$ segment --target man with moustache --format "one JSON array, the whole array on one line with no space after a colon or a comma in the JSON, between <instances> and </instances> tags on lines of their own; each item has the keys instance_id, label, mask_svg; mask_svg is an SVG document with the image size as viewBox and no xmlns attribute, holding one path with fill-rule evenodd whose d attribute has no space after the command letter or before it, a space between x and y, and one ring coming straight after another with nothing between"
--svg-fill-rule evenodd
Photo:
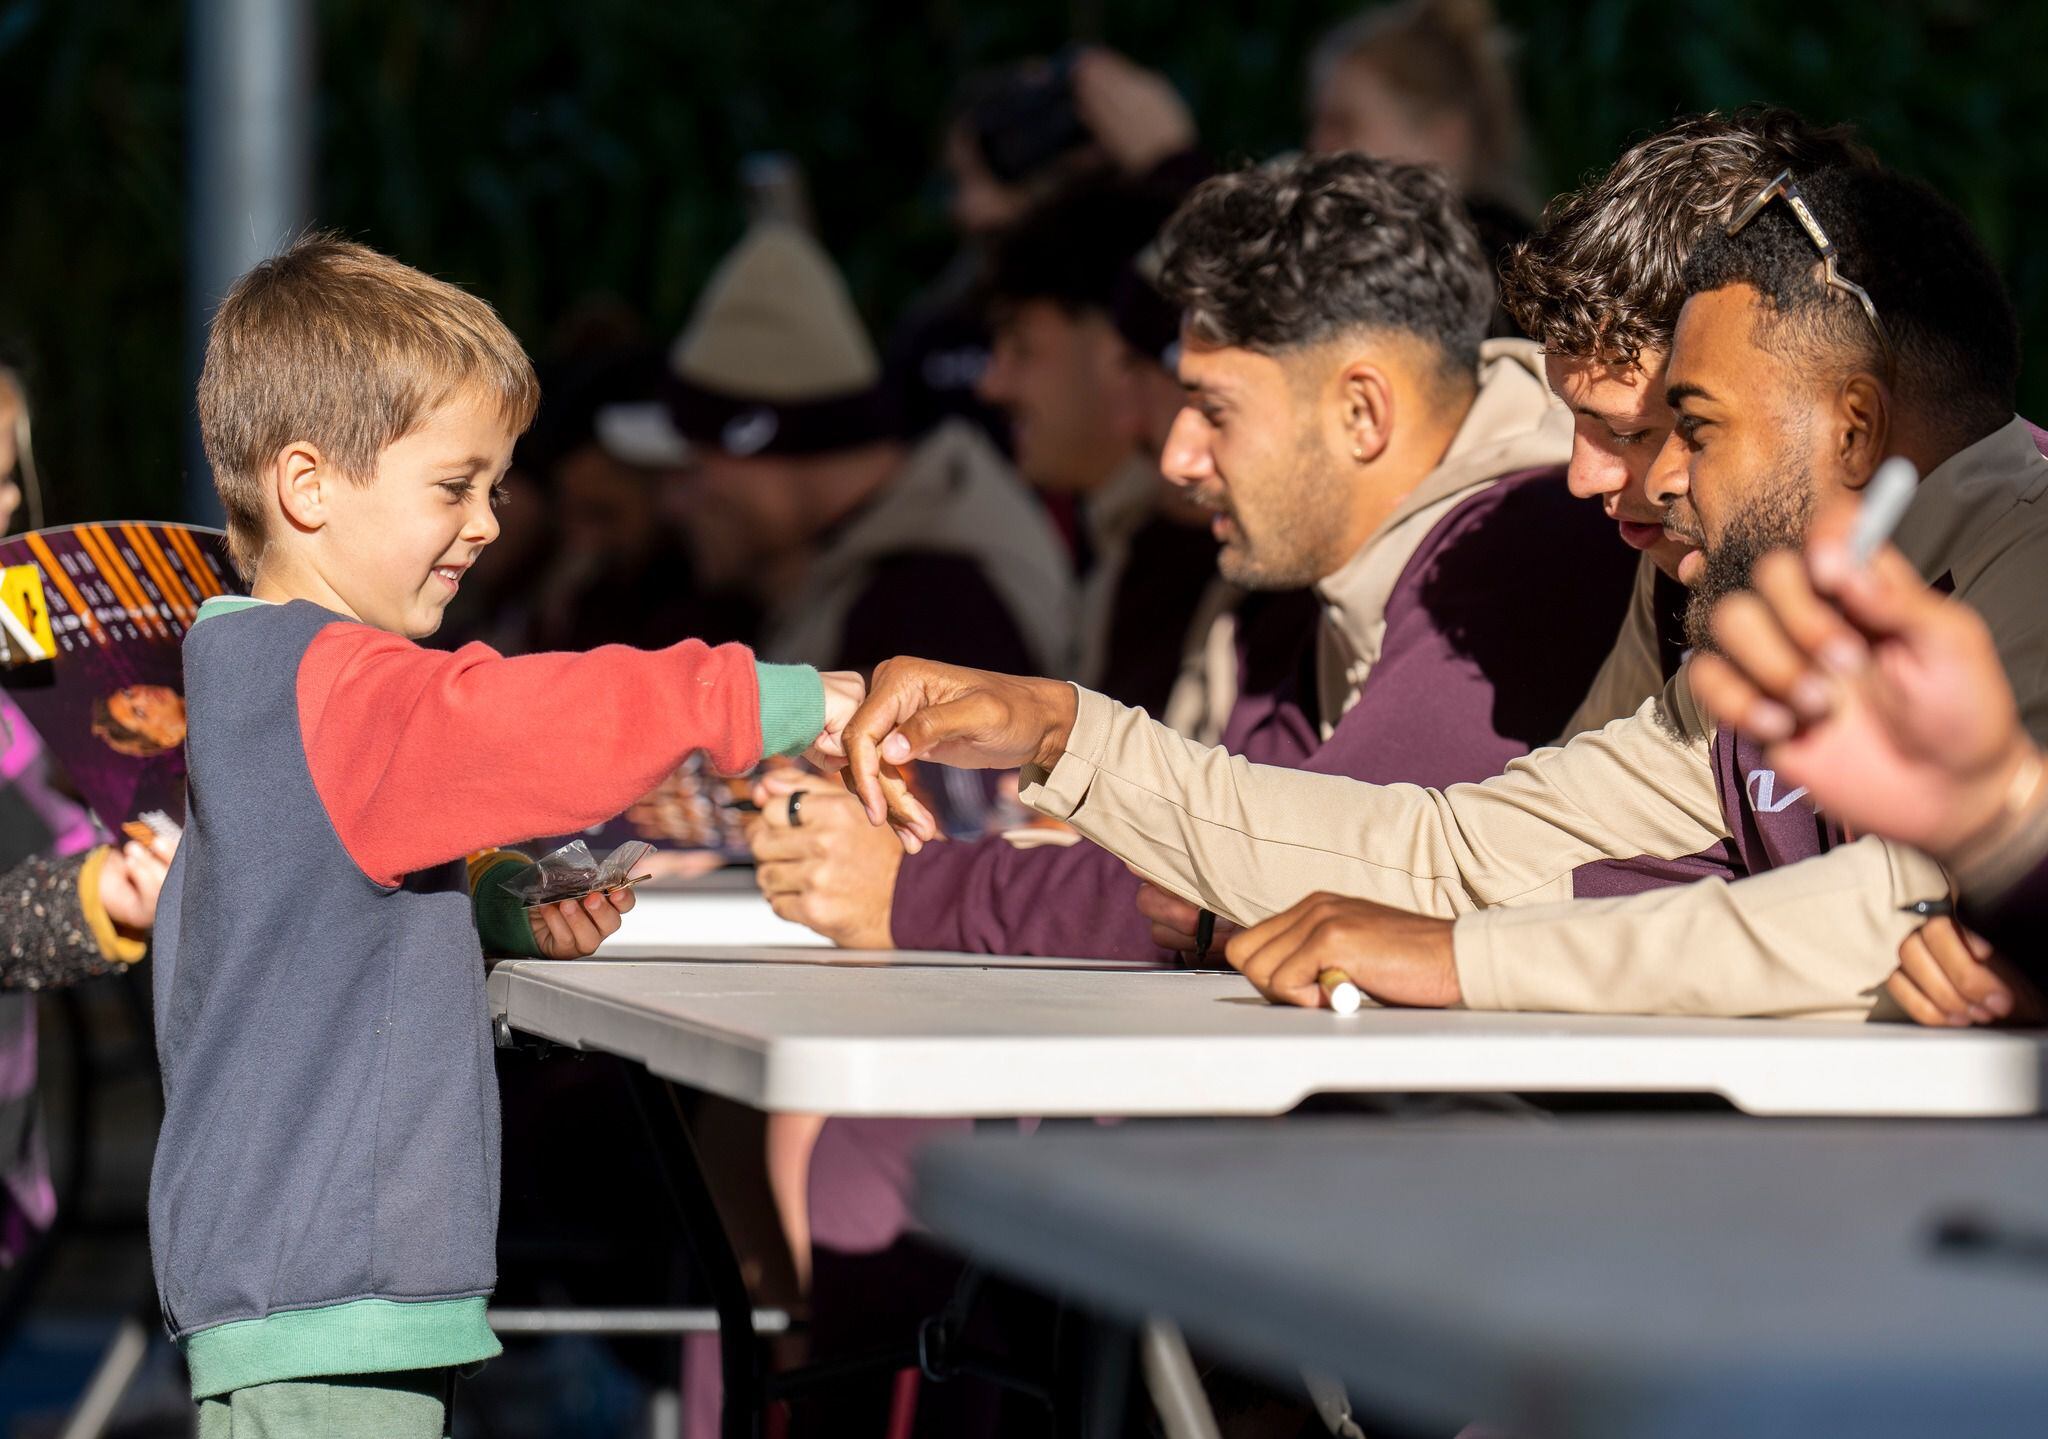
<instances>
[{"instance_id":1,"label":"man with moustache","mask_svg":"<svg viewBox=\"0 0 2048 1439\"><path fill-rule=\"evenodd\" d=\"M1238 589L1203 618L1168 713L1188 732L1259 760L1385 781L1445 784L1481 778L1558 733L1599 662L1633 564L1556 486L1567 418L1544 396L1528 342L1482 342L1491 287L1468 226L1433 173L1348 155L1278 164L1209 183L1178 214L1163 239L1163 292L1195 316L1177 358L1185 400L1165 440L1164 473L1211 515L1223 577ZM991 840L890 857L894 896L831 880L856 863L818 850L888 847L887 838L850 822L827 841L808 801L802 827L780 834L768 806L759 880L777 908L849 945L1146 959L1156 953L1146 920L1131 907L1139 881L1100 850ZM1271 593L1277 602L1243 609L1243 591ZM1311 587L1306 604L1278 598ZM1347 382L1347 364L1372 372Z\"/></svg>"},{"instance_id":2,"label":"man with moustache","mask_svg":"<svg viewBox=\"0 0 2048 1439\"><path fill-rule=\"evenodd\" d=\"M872 774L867 739L883 740L880 758L1031 765L1026 800L1094 839L1178 894L1252 926L1231 942L1228 957L1271 998L1317 1004L1319 971L1336 966L1382 1001L1481 1008L1869 1017L1919 906L1946 898L1947 879L1926 857L1868 836L1854 841L1782 785L1744 735L1709 725L1681 675L1637 715L1515 763L1499 779L1442 791L1365 784L1243 764L1070 687L898 661L886 666L851 733L859 774ZM1899 538L1918 567L1984 612L2009 670L2029 683L2020 708L2035 733L2048 732L2047 465L2012 406L2019 361L2015 319L1996 270L1958 212L1925 187L1882 170L1839 168L1763 186L1688 259L1665 391L1677 421L1645 487L1671 510L1670 528L1704 548L1693 615L1743 579L1763 549L1798 543L1818 498L1861 488L1888 454L1909 456L1927 476Z\"/></svg>"},{"instance_id":3,"label":"man with moustache","mask_svg":"<svg viewBox=\"0 0 2048 1439\"><path fill-rule=\"evenodd\" d=\"M1664 510L1644 492L1644 477L1670 431L1673 417L1664 399L1666 363L1683 298L1682 268L1693 249L1749 196L1783 170L1804 175L1830 166L1874 163L1843 127L1812 127L1790 109L1747 107L1687 118L1629 148L1602 176L1550 203L1541 231L1514 247L1501 272L1504 303L1522 330L1543 346L1547 383L1572 412L1574 429L1568 483L1574 496L1598 500L1626 544L1643 553L1635 596L1613 653L1564 737L1633 712L1675 674L1683 652L1684 589L1678 571L1691 547L1664 531Z\"/></svg>"},{"instance_id":4,"label":"man with moustache","mask_svg":"<svg viewBox=\"0 0 2048 1439\"><path fill-rule=\"evenodd\" d=\"M1629 148L1606 173L1550 203L1542 231L1513 248L1501 273L1505 304L1520 329L1542 345L1545 380L1571 413L1573 429L1566 483L1574 497L1597 500L1629 549L1643 552L1631 605L1610 652L1579 709L1558 732L1558 742L1633 713L1671 679L1685 654L1685 589L1677 574L1692 546L1665 533L1663 508L1645 494L1644 477L1670 430L1672 415L1663 398L1665 363L1684 294L1680 278L1684 260L1715 224L1782 170L1806 173L1835 164L1872 164L1872 157L1840 128L1817 128L1785 108L1751 107L1687 118ZM1139 897L1161 943L1185 950L1193 947L1199 909L1149 885Z\"/></svg>"},{"instance_id":5,"label":"man with moustache","mask_svg":"<svg viewBox=\"0 0 2048 1439\"><path fill-rule=\"evenodd\" d=\"M1545 391L1527 341L1483 341L1495 295L1487 264L1451 189L1437 173L1353 155L1286 161L1210 181L1176 214L1161 241L1160 290L1184 316L1177 359L1182 395L1159 465L1210 517L1223 578L1277 602L1200 633L1174 711L1222 717L1224 745L1265 762L1378 780L1444 784L1487 776L1557 732L1583 694L1627 601L1634 559L1560 484L1569 420ZM1086 843L949 842L901 857L891 892L866 893L833 877L853 864L841 851L896 842L863 824L847 798L833 839L821 842L823 801L808 801L795 829L764 808L759 881L781 913L818 922L817 895L873 907L825 930L847 944L1138 958L1159 953L1133 901L1139 883L1115 856ZM912 1323L943 1300L952 1268L907 1233L908 1156L947 1121L831 1121L812 1156L808 1203L813 1253L813 1324L823 1352Z\"/></svg>"}]
</instances>

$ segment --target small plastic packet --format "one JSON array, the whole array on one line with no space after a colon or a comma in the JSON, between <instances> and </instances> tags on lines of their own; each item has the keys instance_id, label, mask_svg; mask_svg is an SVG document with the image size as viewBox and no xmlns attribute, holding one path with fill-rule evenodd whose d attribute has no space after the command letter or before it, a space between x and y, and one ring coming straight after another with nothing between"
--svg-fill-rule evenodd
<instances>
[{"instance_id":1,"label":"small plastic packet","mask_svg":"<svg viewBox=\"0 0 2048 1439\"><path fill-rule=\"evenodd\" d=\"M637 883L650 876L633 876L632 871L655 847L642 841L626 841L600 863L582 840L574 841L542 858L532 868L504 881L502 887L519 899L526 909L577 899L596 893L610 893Z\"/></svg>"}]
</instances>

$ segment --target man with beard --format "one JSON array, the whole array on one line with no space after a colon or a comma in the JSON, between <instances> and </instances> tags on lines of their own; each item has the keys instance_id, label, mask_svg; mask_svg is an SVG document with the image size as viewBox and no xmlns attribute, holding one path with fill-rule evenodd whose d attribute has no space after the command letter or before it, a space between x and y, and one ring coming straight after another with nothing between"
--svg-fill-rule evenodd
<instances>
[{"instance_id":1,"label":"man with beard","mask_svg":"<svg viewBox=\"0 0 2048 1439\"><path fill-rule=\"evenodd\" d=\"M1162 241L1164 293L1198 318L1176 360L1184 393L1158 462L1189 502L1209 511L1227 591L1198 618L1184 676L1165 712L1178 729L1256 759L1372 779L1443 785L1486 777L1559 732L1601 658L1632 567L1595 516L1579 513L1557 484L1568 422L1537 381L1533 345L1481 341L1492 287L1469 225L1433 174L1355 155L1276 164L1211 182L1175 218ZM937 847L911 858L849 813L834 834L826 805L807 800L800 830L765 805L758 880L776 908L848 945L1144 959L1156 955L1146 921L1131 906L1139 882L1113 858L1087 846L1065 853L1038 831L1027 848L999 839ZM1185 612L1150 642L1176 652L1189 623ZM1533 544L1548 560L1532 574L1514 559ZM1353 396L1342 377L1347 365L1371 369ZM1280 282L1261 267L1284 263L1296 278Z\"/></svg>"},{"instance_id":2,"label":"man with beard","mask_svg":"<svg viewBox=\"0 0 2048 1439\"><path fill-rule=\"evenodd\" d=\"M1672 676L1684 654L1685 589L1677 572L1692 547L1663 529L1663 507L1646 492L1645 477L1673 423L1665 396L1665 364L1682 299L1681 271L1694 246L1780 171L1804 175L1835 164L1870 165L1875 159L1842 128L1816 128L1782 107L1747 107L1685 119L1629 148L1605 175L1550 203L1542 232L1516 247L1503 268L1503 294L1520 327L1542 344L1551 389L1574 411L1575 433L1568 481L1575 495L1599 500L1627 543L1644 551L1637 592L1615 648L1566 736L1632 712ZM1906 938L1887 990L1910 1015L1927 1020L1946 1013L1929 998L1966 988L1990 1001L1976 1019L2013 1012L2015 997L1977 958L1972 944L1952 917L1935 917ZM1192 925L1192 906L1152 891L1147 906L1183 925Z\"/></svg>"},{"instance_id":3,"label":"man with beard","mask_svg":"<svg viewBox=\"0 0 2048 1439\"><path fill-rule=\"evenodd\" d=\"M1184 313L1177 367L1182 394L1159 465L1210 516L1223 577L1268 605L1233 610L1236 624L1201 626L1174 712L1239 754L1327 774L1441 785L1482 778L1555 735L1584 693L1625 605L1635 564L1599 515L1573 501L1560 482L1570 422L1544 388L1528 341L1483 341L1495 294L1487 264L1452 190L1436 172L1352 155L1284 161L1210 181L1175 215L1162 240L1161 290ZM1139 882L1115 856L1088 844L952 842L895 858L872 889L848 882L856 850L895 845L844 800L806 804L797 828L764 805L758 880L778 909L859 946L1131 958L1156 957L1147 921L1133 905ZM965 1121L833 1120L817 1143L807 1194L813 1253L812 1328L821 1354L911 1327L948 1294L956 1265L907 1234L908 1161L915 1145ZM1178 647L1186 617L1153 642Z\"/></svg>"},{"instance_id":4,"label":"man with beard","mask_svg":"<svg viewBox=\"0 0 2048 1439\"><path fill-rule=\"evenodd\" d=\"M1033 765L1025 796L1182 896L1251 926L1229 943L1228 956L1268 997L1313 1006L1322 969L1338 968L1383 1002L1485 1008L1869 1018L1902 940L1949 887L1927 857L1869 836L1852 841L1765 766L1754 743L1703 718L1683 673L1637 715L1511 765L1501 778L1442 791L1366 784L1244 764L1071 687L900 661L887 666L848 734L872 817L883 816L873 759ZM1906 455L1927 475L1899 538L1922 572L1984 612L2008 669L2024 681L2020 711L2038 738L2048 720L2048 465L2011 409L2019 362L2016 322L1996 270L1960 215L1926 187L1881 170L1836 169L1764 186L1689 258L1666 390L1678 418L1650 482L1682 533L1705 547L1699 582L1718 592L1765 546L1798 543L1817 498L1861 488L1887 455ZM899 801L897 820L921 829L929 820Z\"/></svg>"},{"instance_id":5,"label":"man with beard","mask_svg":"<svg viewBox=\"0 0 2048 1439\"><path fill-rule=\"evenodd\" d=\"M1664 394L1671 339L1685 295L1681 269L1700 241L1781 170L1802 176L1831 166L1874 164L1874 158L1841 127L1816 127L1783 107L1748 107L1686 118L1632 146L1601 176L1547 206L1542 230L1514 247L1502 266L1503 301L1521 329L1543 346L1547 383L1573 413L1574 433L1568 483L1574 496L1598 501L1628 546L1643 553L1636 593L1615 648L1565 737L1633 712L1675 674L1682 657L1685 592L1677 572L1690 547L1663 529L1663 509L1645 493L1645 477L1674 420Z\"/></svg>"}]
</instances>

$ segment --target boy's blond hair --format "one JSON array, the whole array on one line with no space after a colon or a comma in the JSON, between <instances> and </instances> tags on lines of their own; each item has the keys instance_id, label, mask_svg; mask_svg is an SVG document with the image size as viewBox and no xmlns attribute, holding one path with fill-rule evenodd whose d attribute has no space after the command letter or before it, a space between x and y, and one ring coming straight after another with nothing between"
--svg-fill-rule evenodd
<instances>
[{"instance_id":1,"label":"boy's blond hair","mask_svg":"<svg viewBox=\"0 0 2048 1439\"><path fill-rule=\"evenodd\" d=\"M230 555L245 578L253 576L268 526L263 474L281 449L296 441L311 441L347 478L366 485L373 479L379 452L421 425L436 408L462 390L492 399L515 434L529 427L538 404L539 384L525 351L487 302L387 256L327 232L303 237L237 279L213 317L197 394L203 446L227 517Z\"/></svg>"}]
</instances>

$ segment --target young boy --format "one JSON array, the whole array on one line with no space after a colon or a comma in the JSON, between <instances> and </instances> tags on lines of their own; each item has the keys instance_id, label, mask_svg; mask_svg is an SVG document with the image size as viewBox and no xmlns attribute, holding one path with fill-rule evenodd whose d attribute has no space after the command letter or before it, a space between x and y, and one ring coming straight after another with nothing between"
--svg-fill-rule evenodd
<instances>
[{"instance_id":1,"label":"young boy","mask_svg":"<svg viewBox=\"0 0 2048 1439\"><path fill-rule=\"evenodd\" d=\"M740 646L503 658L477 644L449 654L421 648L476 555L497 536L493 493L538 402L535 376L517 341L483 302L361 246L316 235L250 271L214 317L198 396L203 438L251 598L209 601L186 641L190 822L161 903L154 999L167 1107L151 1182L150 1229L159 1298L191 1372L202 1434L441 1435L451 1374L500 1352L484 1318L494 1272L500 1134L481 952L581 955L618 923L608 901L529 923L501 883L515 863L490 848L527 835L570 832L619 813L694 750L737 773L770 753L796 753L845 721L862 690L858 677L759 664Z\"/></svg>"}]
</instances>

